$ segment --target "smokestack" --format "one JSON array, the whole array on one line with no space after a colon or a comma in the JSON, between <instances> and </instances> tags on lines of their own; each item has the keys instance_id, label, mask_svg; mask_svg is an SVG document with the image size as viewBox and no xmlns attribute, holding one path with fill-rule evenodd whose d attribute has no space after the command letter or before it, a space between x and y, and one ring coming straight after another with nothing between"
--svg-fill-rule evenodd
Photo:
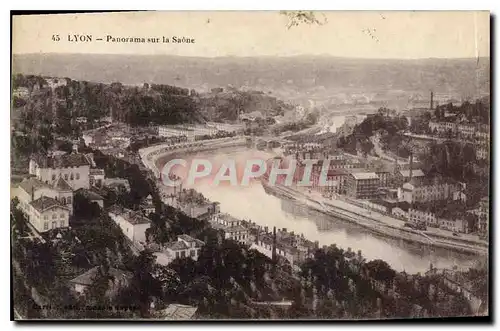
<instances>
[{"instance_id":1,"label":"smokestack","mask_svg":"<svg viewBox=\"0 0 500 331\"><path fill-rule=\"evenodd\" d=\"M274 227L273 230L273 238L272 255L272 259L275 264L276 260L276 231L276 227Z\"/></svg>"},{"instance_id":2,"label":"smokestack","mask_svg":"<svg viewBox=\"0 0 500 331\"><path fill-rule=\"evenodd\" d=\"M410 166L409 173L409 180L410 182L412 178L413 164L413 154L414 153L410 152L410 156L409 165Z\"/></svg>"},{"instance_id":3,"label":"smokestack","mask_svg":"<svg viewBox=\"0 0 500 331\"><path fill-rule=\"evenodd\" d=\"M430 110L433 110L433 99L434 95L432 90L430 96Z\"/></svg>"}]
</instances>

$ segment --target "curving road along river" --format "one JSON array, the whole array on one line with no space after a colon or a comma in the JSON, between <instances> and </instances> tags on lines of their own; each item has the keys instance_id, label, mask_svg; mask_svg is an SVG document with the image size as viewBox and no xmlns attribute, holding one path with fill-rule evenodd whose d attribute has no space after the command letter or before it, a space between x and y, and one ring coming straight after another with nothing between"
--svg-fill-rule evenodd
<instances>
[{"instance_id":1,"label":"curving road along river","mask_svg":"<svg viewBox=\"0 0 500 331\"><path fill-rule=\"evenodd\" d=\"M212 185L209 180L195 182L192 187L203 194L211 200L220 202L221 210L236 217L253 221L260 225L287 229L296 233L303 233L308 240L319 241L320 245L326 245L335 244L344 249L350 248L356 251L361 250L366 259L382 259L389 263L394 269L411 273L423 272L427 271L431 263L437 268L450 268L456 265L461 268L472 266L479 257L450 251L443 249L436 249L416 244L410 244L401 240L391 239L375 235L367 230L327 215L321 214L295 202L267 194L259 182L254 182L248 186ZM241 148L227 151L205 153L189 156L187 161L195 157L211 160L215 168L229 158L235 160L237 165L244 164L247 159L263 158L267 159L273 155L260 151ZM242 167L238 167L239 177ZM182 176L185 174L177 173Z\"/></svg>"}]
</instances>

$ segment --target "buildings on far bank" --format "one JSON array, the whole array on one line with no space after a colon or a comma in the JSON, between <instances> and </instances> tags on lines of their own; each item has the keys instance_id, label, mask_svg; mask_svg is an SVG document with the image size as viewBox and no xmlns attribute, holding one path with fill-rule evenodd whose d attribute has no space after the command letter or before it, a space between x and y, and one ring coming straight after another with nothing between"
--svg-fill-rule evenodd
<instances>
[{"instance_id":1,"label":"buildings on far bank","mask_svg":"<svg viewBox=\"0 0 500 331\"><path fill-rule=\"evenodd\" d=\"M359 199L372 199L378 197L378 193L380 186L380 178L376 173L372 172L353 172L348 175L345 183L345 187L346 195L352 198Z\"/></svg>"},{"instance_id":2,"label":"buildings on far bank","mask_svg":"<svg viewBox=\"0 0 500 331\"><path fill-rule=\"evenodd\" d=\"M243 226L241 221L235 218L228 214L222 213L217 213L212 216L211 220L212 227L217 230L221 230L224 234L225 239L231 239L239 242L245 244L249 243L250 237L248 228Z\"/></svg>"},{"instance_id":3,"label":"buildings on far bank","mask_svg":"<svg viewBox=\"0 0 500 331\"><path fill-rule=\"evenodd\" d=\"M437 180L434 181L428 180L423 181L419 180L413 180L404 184L401 189L401 200L411 203L422 203L448 199L457 200L461 200L465 197L459 194L464 188L465 184L446 180L441 181Z\"/></svg>"}]
</instances>

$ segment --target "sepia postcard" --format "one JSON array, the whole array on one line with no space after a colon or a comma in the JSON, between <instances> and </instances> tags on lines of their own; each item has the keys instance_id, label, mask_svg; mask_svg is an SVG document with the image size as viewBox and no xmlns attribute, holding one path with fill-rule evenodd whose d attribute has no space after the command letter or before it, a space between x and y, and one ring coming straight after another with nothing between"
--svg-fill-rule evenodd
<instances>
[{"instance_id":1,"label":"sepia postcard","mask_svg":"<svg viewBox=\"0 0 500 331\"><path fill-rule=\"evenodd\" d=\"M490 96L490 13L486 11L193 11L175 12L148 11L138 12L12 14L11 131L11 206L12 320L142 320L146 321L207 320L430 320L466 317L473 321L489 320L490 182L491 113Z\"/></svg>"}]
</instances>

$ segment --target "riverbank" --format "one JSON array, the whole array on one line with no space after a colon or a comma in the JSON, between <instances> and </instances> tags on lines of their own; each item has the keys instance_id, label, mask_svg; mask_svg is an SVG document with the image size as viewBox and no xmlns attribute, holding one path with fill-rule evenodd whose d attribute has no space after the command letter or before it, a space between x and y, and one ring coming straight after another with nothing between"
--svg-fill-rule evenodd
<instances>
[{"instance_id":1,"label":"riverbank","mask_svg":"<svg viewBox=\"0 0 500 331\"><path fill-rule=\"evenodd\" d=\"M359 211L360 207L349 204L343 201L324 199L313 194L309 194L290 187L285 187L281 185L271 186L262 181L264 188L270 192L278 195L281 197L298 201L303 203L310 208L327 215L332 216L357 225L369 230L376 234L396 239L401 239L411 243L416 243L433 247L442 248L468 254L485 255L489 252L487 243L473 242L426 231L419 231L403 227L404 222L397 220L392 224L384 220L383 215L365 210L364 212ZM372 217L366 215L365 213L371 213Z\"/></svg>"},{"instance_id":2,"label":"riverbank","mask_svg":"<svg viewBox=\"0 0 500 331\"><path fill-rule=\"evenodd\" d=\"M275 194L289 200L296 200L305 204L309 208L324 214L361 227L372 233L389 238L431 247L439 248L468 255L486 255L488 251L488 243L470 242L457 237L445 236L427 231L418 231L403 227L404 222L400 220L368 210L341 200L325 199L315 192L310 194L287 187L270 187L263 184ZM146 167L154 169L159 174L159 169L169 158L179 154L191 154L224 148L234 148L234 143L241 145L242 141L237 143L234 139L231 143L227 141L214 143L206 142L201 146L195 148L171 147L167 149L156 146L144 149L141 155ZM159 180L159 185L167 193L171 188L164 187Z\"/></svg>"}]
</instances>

